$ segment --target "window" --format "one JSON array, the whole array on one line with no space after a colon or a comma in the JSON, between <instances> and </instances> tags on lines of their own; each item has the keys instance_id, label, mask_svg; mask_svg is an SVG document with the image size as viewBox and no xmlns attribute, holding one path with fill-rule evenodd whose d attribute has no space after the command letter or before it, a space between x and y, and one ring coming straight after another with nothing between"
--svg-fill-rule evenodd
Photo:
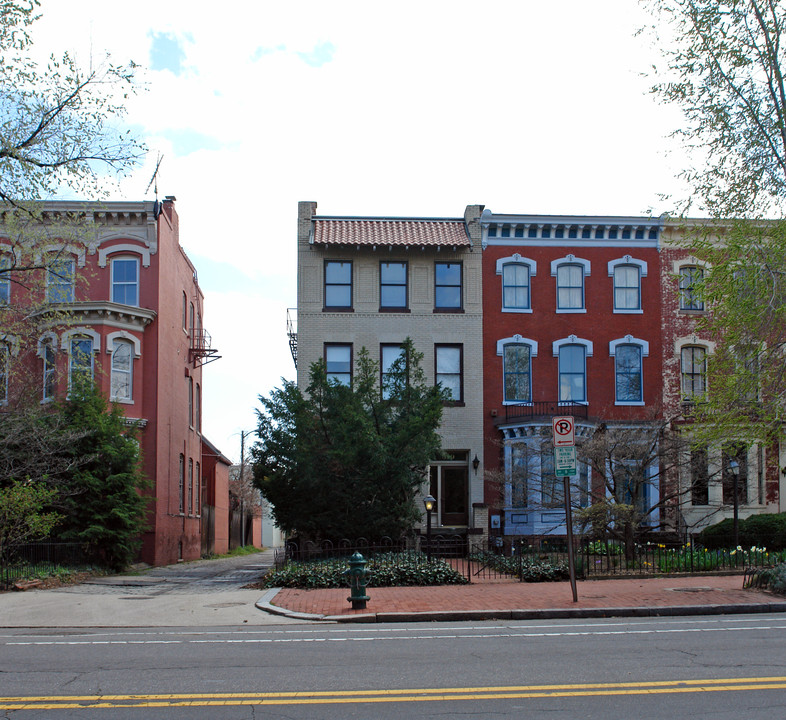
<instances>
[{"instance_id":1,"label":"window","mask_svg":"<svg viewBox=\"0 0 786 720\"><path fill-rule=\"evenodd\" d=\"M139 261L135 258L120 257L111 260L112 301L117 303L135 306L139 306Z\"/></svg>"},{"instance_id":2,"label":"window","mask_svg":"<svg viewBox=\"0 0 786 720\"><path fill-rule=\"evenodd\" d=\"M617 403L638 402L643 401L642 376L642 346L633 344L616 345L615 354L615 377L616 399Z\"/></svg>"},{"instance_id":3,"label":"window","mask_svg":"<svg viewBox=\"0 0 786 720\"><path fill-rule=\"evenodd\" d=\"M502 269L503 297L503 309L531 309L530 286L530 269L528 265L521 263L506 263Z\"/></svg>"},{"instance_id":4,"label":"window","mask_svg":"<svg viewBox=\"0 0 786 720\"><path fill-rule=\"evenodd\" d=\"M42 348L43 370L43 390L42 397L43 401L48 401L54 399L55 395L56 371L56 355L53 343L50 340L43 343Z\"/></svg>"},{"instance_id":5,"label":"window","mask_svg":"<svg viewBox=\"0 0 786 720\"><path fill-rule=\"evenodd\" d=\"M0 405L5 405L8 401L8 381L9 371L10 353L9 346L5 343L0 343Z\"/></svg>"},{"instance_id":6,"label":"window","mask_svg":"<svg viewBox=\"0 0 786 720\"><path fill-rule=\"evenodd\" d=\"M531 388L531 346L524 344L509 344L504 346L503 364L504 384L504 402L511 402L528 403L532 401Z\"/></svg>"},{"instance_id":7,"label":"window","mask_svg":"<svg viewBox=\"0 0 786 720\"><path fill-rule=\"evenodd\" d=\"M10 300L10 274L9 270L12 265L10 258L6 253L0 254L0 305L7 305Z\"/></svg>"},{"instance_id":8,"label":"window","mask_svg":"<svg viewBox=\"0 0 786 720\"><path fill-rule=\"evenodd\" d=\"M680 309L700 311L704 310L704 304L697 289L696 285L702 283L704 275L703 268L696 266L682 266L679 271Z\"/></svg>"},{"instance_id":9,"label":"window","mask_svg":"<svg viewBox=\"0 0 786 720\"><path fill-rule=\"evenodd\" d=\"M332 380L347 386L351 385L352 375L352 345L348 344L329 344L325 346L325 360L328 380Z\"/></svg>"},{"instance_id":10,"label":"window","mask_svg":"<svg viewBox=\"0 0 786 720\"><path fill-rule=\"evenodd\" d=\"M193 516L194 500L194 490L193 459L189 457L188 462L188 514Z\"/></svg>"},{"instance_id":11,"label":"window","mask_svg":"<svg viewBox=\"0 0 786 720\"><path fill-rule=\"evenodd\" d=\"M332 309L352 309L352 262L326 261L324 272L324 307Z\"/></svg>"},{"instance_id":12,"label":"window","mask_svg":"<svg viewBox=\"0 0 786 720\"><path fill-rule=\"evenodd\" d=\"M637 310L641 309L640 277L640 270L638 266L634 265L617 265L614 269L614 310Z\"/></svg>"},{"instance_id":13,"label":"window","mask_svg":"<svg viewBox=\"0 0 786 720\"><path fill-rule=\"evenodd\" d=\"M133 368L134 348L130 342L122 340L115 340L112 352L111 369L111 387L110 396L112 400L124 402L133 402Z\"/></svg>"},{"instance_id":14,"label":"window","mask_svg":"<svg viewBox=\"0 0 786 720\"><path fill-rule=\"evenodd\" d=\"M186 294L187 293L183 292L182 297L182 325L183 329L187 332L187 307L188 303Z\"/></svg>"},{"instance_id":15,"label":"window","mask_svg":"<svg viewBox=\"0 0 786 720\"><path fill-rule=\"evenodd\" d=\"M736 484L737 498L737 505L744 505L748 503L747 492L748 471L747 448L744 444L730 444L723 448L722 457L722 501L724 505L735 505L734 491Z\"/></svg>"},{"instance_id":16,"label":"window","mask_svg":"<svg viewBox=\"0 0 786 720\"><path fill-rule=\"evenodd\" d=\"M195 427L197 431L201 431L201 389L199 384L196 384L195 395Z\"/></svg>"},{"instance_id":17,"label":"window","mask_svg":"<svg viewBox=\"0 0 786 720\"><path fill-rule=\"evenodd\" d=\"M559 402L586 402L586 365L585 356L586 350L585 346L576 344L564 344L559 347Z\"/></svg>"},{"instance_id":18,"label":"window","mask_svg":"<svg viewBox=\"0 0 786 720\"><path fill-rule=\"evenodd\" d=\"M582 266L578 264L562 264L557 269L557 306L558 310L576 310L584 308L584 270Z\"/></svg>"},{"instance_id":19,"label":"window","mask_svg":"<svg viewBox=\"0 0 786 720\"><path fill-rule=\"evenodd\" d=\"M458 345L435 345L436 382L449 392L449 399L453 402L463 402L462 363L462 346Z\"/></svg>"},{"instance_id":20,"label":"window","mask_svg":"<svg viewBox=\"0 0 786 720\"><path fill-rule=\"evenodd\" d=\"M399 344L382 344L380 350L381 355L380 362L381 376L380 381L381 391L383 400L390 397L392 389L392 380L390 376L391 367L402 354L403 346Z\"/></svg>"},{"instance_id":21,"label":"window","mask_svg":"<svg viewBox=\"0 0 786 720\"><path fill-rule=\"evenodd\" d=\"M709 481L708 458L707 447L691 449L690 465L691 481L691 504L703 506L709 504Z\"/></svg>"},{"instance_id":22,"label":"window","mask_svg":"<svg viewBox=\"0 0 786 720\"><path fill-rule=\"evenodd\" d=\"M513 445L511 449L511 475L509 487L509 495L506 499L506 503L515 508L526 508L528 504L529 494L528 490L531 467L534 461L532 451L526 443L520 442Z\"/></svg>"},{"instance_id":23,"label":"window","mask_svg":"<svg viewBox=\"0 0 786 720\"><path fill-rule=\"evenodd\" d=\"M562 478L557 478L555 474L553 445L550 443L543 443L541 447L540 459L541 463L540 468L541 502L544 507L560 507L564 506L564 482Z\"/></svg>"},{"instance_id":24,"label":"window","mask_svg":"<svg viewBox=\"0 0 786 720\"><path fill-rule=\"evenodd\" d=\"M185 459L183 454L179 454L179 512L181 515L184 511L185 499Z\"/></svg>"},{"instance_id":25,"label":"window","mask_svg":"<svg viewBox=\"0 0 786 720\"><path fill-rule=\"evenodd\" d=\"M196 464L195 479L194 504L195 514L200 515L201 499L201 483L200 464L198 461Z\"/></svg>"},{"instance_id":26,"label":"window","mask_svg":"<svg viewBox=\"0 0 786 720\"><path fill-rule=\"evenodd\" d=\"M462 263L435 262L435 310L460 310L462 306Z\"/></svg>"},{"instance_id":27,"label":"window","mask_svg":"<svg viewBox=\"0 0 786 720\"><path fill-rule=\"evenodd\" d=\"M406 262L381 262L380 267L380 309L406 309L408 305L407 282L407 273L408 267Z\"/></svg>"},{"instance_id":28,"label":"window","mask_svg":"<svg viewBox=\"0 0 786 720\"><path fill-rule=\"evenodd\" d=\"M188 423L189 427L193 428L193 415L194 393L194 385L193 378L189 376L188 381Z\"/></svg>"},{"instance_id":29,"label":"window","mask_svg":"<svg viewBox=\"0 0 786 720\"><path fill-rule=\"evenodd\" d=\"M73 302L74 298L74 273L75 263L72 258L57 257L51 260L47 268L47 302L52 303L62 303Z\"/></svg>"},{"instance_id":30,"label":"window","mask_svg":"<svg viewBox=\"0 0 786 720\"><path fill-rule=\"evenodd\" d=\"M704 395L706 391L706 351L704 347L698 346L688 346L681 349L681 357L682 400L687 401L692 401Z\"/></svg>"},{"instance_id":31,"label":"window","mask_svg":"<svg viewBox=\"0 0 786 720\"><path fill-rule=\"evenodd\" d=\"M70 338L69 349L69 388L72 387L76 379L81 376L93 380L93 338L82 336L74 336Z\"/></svg>"}]
</instances>

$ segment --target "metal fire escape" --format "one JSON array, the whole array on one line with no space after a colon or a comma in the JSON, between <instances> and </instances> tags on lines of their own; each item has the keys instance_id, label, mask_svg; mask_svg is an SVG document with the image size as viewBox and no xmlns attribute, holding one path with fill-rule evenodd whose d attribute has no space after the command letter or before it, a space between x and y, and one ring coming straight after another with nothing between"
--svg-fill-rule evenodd
<instances>
[{"instance_id":1,"label":"metal fire escape","mask_svg":"<svg viewBox=\"0 0 786 720\"><path fill-rule=\"evenodd\" d=\"M297 347L298 343L297 338L297 308L287 308L287 333L289 340L289 345L295 366L297 369Z\"/></svg>"},{"instance_id":2,"label":"metal fire escape","mask_svg":"<svg viewBox=\"0 0 786 720\"><path fill-rule=\"evenodd\" d=\"M212 341L210 334L202 328L192 328L190 334L189 362L193 362L195 368L205 365L221 358L217 350L211 347Z\"/></svg>"}]
</instances>

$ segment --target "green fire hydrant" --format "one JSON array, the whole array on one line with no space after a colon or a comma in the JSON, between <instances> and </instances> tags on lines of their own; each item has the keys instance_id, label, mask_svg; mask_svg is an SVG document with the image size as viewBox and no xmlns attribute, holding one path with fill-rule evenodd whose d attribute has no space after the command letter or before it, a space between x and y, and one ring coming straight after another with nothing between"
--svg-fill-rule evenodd
<instances>
[{"instance_id":1,"label":"green fire hydrant","mask_svg":"<svg viewBox=\"0 0 786 720\"><path fill-rule=\"evenodd\" d=\"M367 561L359 552L355 552L351 557L349 561L350 567L341 574L349 576L351 595L346 599L352 603L352 609L366 609L366 602L370 599L366 594L366 583L368 574L366 570Z\"/></svg>"}]
</instances>

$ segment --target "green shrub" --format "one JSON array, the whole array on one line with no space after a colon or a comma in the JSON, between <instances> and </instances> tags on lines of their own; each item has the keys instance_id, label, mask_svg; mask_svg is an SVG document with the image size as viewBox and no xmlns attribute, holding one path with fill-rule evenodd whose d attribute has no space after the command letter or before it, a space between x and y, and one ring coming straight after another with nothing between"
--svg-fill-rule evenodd
<instances>
[{"instance_id":1,"label":"green shrub","mask_svg":"<svg viewBox=\"0 0 786 720\"><path fill-rule=\"evenodd\" d=\"M739 536L739 545L743 547L765 547L769 550L786 550L786 513L765 513L751 516L743 520L739 520L738 526ZM726 519L704 529L699 536L700 543L708 548L732 547L733 541L733 519Z\"/></svg>"},{"instance_id":2,"label":"green shrub","mask_svg":"<svg viewBox=\"0 0 786 720\"><path fill-rule=\"evenodd\" d=\"M405 554L389 553L375 556L370 559L367 568L368 572L367 587L418 586L428 586L454 584L467 584L469 581L444 561L435 558L429 563L422 554ZM264 580L264 587L311 588L347 588L349 583L343 572L349 567L346 559L334 559L326 561L291 563L281 570L270 573Z\"/></svg>"},{"instance_id":3,"label":"green shrub","mask_svg":"<svg viewBox=\"0 0 786 720\"><path fill-rule=\"evenodd\" d=\"M472 560L478 562L495 571L517 577L527 582L561 581L569 578L569 570L567 562L563 561L555 562L527 557L519 558L515 556L508 557L492 553L484 552L472 555Z\"/></svg>"}]
</instances>

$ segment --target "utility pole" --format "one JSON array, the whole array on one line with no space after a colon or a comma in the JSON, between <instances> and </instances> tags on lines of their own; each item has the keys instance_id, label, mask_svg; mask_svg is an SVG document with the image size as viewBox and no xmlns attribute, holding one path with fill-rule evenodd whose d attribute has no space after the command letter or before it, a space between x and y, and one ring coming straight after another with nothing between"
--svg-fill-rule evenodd
<instances>
[{"instance_id":1,"label":"utility pole","mask_svg":"<svg viewBox=\"0 0 786 720\"><path fill-rule=\"evenodd\" d=\"M241 454L239 480L240 503L241 519L241 540L240 545L244 548L246 534L245 523L246 523L244 498L245 492L245 437L251 434L251 431L241 431Z\"/></svg>"}]
</instances>

